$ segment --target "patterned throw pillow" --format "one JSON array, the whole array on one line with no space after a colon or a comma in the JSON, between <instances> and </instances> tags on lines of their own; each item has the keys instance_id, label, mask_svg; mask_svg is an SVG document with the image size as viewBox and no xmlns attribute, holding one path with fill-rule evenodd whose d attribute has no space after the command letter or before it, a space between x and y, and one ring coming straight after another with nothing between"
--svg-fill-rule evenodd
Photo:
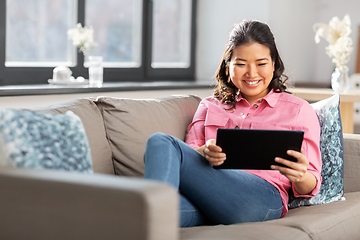
<instances>
[{"instance_id":1,"label":"patterned throw pillow","mask_svg":"<svg viewBox=\"0 0 360 240\"><path fill-rule=\"evenodd\" d=\"M66 114L53 115L36 112L9 109L0 109L0 165L10 165L23 168L50 169L89 173L93 173L92 164L89 146L85 131L81 121L79 117L69 110Z\"/></svg>"},{"instance_id":2,"label":"patterned throw pillow","mask_svg":"<svg viewBox=\"0 0 360 240\"><path fill-rule=\"evenodd\" d=\"M344 200L343 194L344 186L343 178L344 176L344 154L343 139L341 117L339 108L340 98L338 94L337 94L329 98L312 104L313 107L318 117L321 129L320 142L320 148L322 159L322 170L321 174L322 178L322 184L319 192L316 196L309 198L297 198L293 196L293 193L290 194L289 208L295 208L300 206L324 204L341 200Z\"/></svg>"}]
</instances>

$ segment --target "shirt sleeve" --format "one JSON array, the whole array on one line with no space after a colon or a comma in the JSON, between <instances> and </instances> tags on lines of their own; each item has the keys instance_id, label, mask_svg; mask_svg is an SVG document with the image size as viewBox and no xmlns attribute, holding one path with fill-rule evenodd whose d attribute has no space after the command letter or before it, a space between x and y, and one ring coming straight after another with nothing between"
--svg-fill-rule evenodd
<instances>
[{"instance_id":1,"label":"shirt sleeve","mask_svg":"<svg viewBox=\"0 0 360 240\"><path fill-rule=\"evenodd\" d=\"M208 109L205 104L204 99L199 105L198 109L194 115L192 123L188 126L185 142L189 145L194 148L202 147L205 143L205 126L204 128L205 121L207 114Z\"/></svg>"},{"instance_id":2,"label":"shirt sleeve","mask_svg":"<svg viewBox=\"0 0 360 240\"><path fill-rule=\"evenodd\" d=\"M315 177L317 181L316 185L312 192L306 195L302 195L298 193L295 189L294 184L292 184L292 187L295 197L312 197L316 195L319 191L321 184L322 179L321 176L322 162L320 150L320 127L318 119L315 112L310 104L304 104L300 109L298 117L298 126L304 130L304 138L302 146L305 155L309 162L308 168L308 172L312 173Z\"/></svg>"}]
</instances>

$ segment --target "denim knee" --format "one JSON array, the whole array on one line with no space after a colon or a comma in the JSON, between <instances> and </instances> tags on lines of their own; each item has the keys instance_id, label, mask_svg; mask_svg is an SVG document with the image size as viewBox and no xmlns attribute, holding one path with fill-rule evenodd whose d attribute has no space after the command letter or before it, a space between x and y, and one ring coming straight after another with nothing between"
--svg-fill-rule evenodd
<instances>
[{"instance_id":1,"label":"denim knee","mask_svg":"<svg viewBox=\"0 0 360 240\"><path fill-rule=\"evenodd\" d=\"M148 138L147 143L152 142L159 142L161 140L168 139L169 136L166 134L161 132L157 132L155 133L154 133Z\"/></svg>"},{"instance_id":2,"label":"denim knee","mask_svg":"<svg viewBox=\"0 0 360 240\"><path fill-rule=\"evenodd\" d=\"M145 156L153 150L158 148L162 148L163 149L168 141L170 140L169 135L165 134L161 132L157 132L153 134L148 138L146 145L144 160L146 160Z\"/></svg>"}]
</instances>

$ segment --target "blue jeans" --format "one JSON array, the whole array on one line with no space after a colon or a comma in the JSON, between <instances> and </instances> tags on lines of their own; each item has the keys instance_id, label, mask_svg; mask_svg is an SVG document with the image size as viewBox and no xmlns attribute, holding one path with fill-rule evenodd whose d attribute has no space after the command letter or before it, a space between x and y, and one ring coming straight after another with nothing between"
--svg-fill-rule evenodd
<instances>
[{"instance_id":1,"label":"blue jeans","mask_svg":"<svg viewBox=\"0 0 360 240\"><path fill-rule=\"evenodd\" d=\"M181 227L187 227L200 225L227 224L264 221L279 218L283 210L282 202L279 191L271 184L263 179L252 174L241 170L218 170L213 168L204 157L203 155L182 141L171 136L161 133L155 133L148 140L144 157L145 165L145 169L144 178L148 179L157 180L170 184L179 190L180 204L180 219Z\"/></svg>"}]
</instances>

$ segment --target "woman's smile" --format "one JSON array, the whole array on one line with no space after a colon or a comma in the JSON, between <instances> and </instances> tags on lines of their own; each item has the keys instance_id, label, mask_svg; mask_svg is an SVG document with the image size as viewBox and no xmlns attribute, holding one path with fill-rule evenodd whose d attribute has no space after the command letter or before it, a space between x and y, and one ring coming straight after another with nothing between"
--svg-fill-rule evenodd
<instances>
[{"instance_id":1,"label":"woman's smile","mask_svg":"<svg viewBox=\"0 0 360 240\"><path fill-rule=\"evenodd\" d=\"M259 84L261 80L244 80L246 84L250 85L251 87L255 87L259 85L257 84Z\"/></svg>"}]
</instances>

